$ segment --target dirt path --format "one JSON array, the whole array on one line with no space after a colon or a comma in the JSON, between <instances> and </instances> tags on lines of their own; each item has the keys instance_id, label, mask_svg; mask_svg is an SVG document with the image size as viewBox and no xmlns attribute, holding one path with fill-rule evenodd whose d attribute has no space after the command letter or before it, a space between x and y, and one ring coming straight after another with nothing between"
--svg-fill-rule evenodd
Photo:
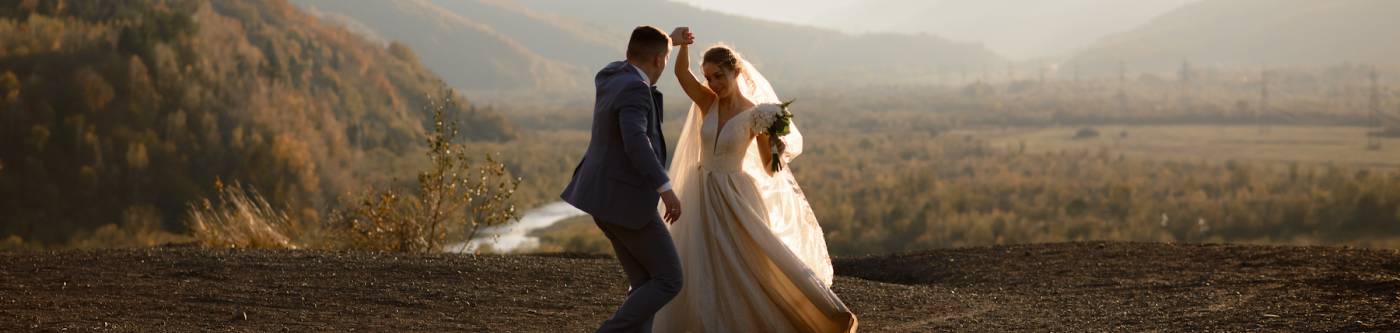
<instances>
[{"instance_id":1,"label":"dirt path","mask_svg":"<svg viewBox=\"0 0 1400 333\"><path fill-rule=\"evenodd\" d=\"M0 253L0 331L245 331L249 332L360 331L419 331L566 332L589 331L609 314L625 291L620 271L610 258L575 256L509 256L413 255L295 251L243 251L162 248L96 252ZM862 331L1396 331L1400 331L1400 251L1321 248L1104 243L1072 243L940 250L888 256L837 259L836 291L861 317Z\"/></svg>"}]
</instances>

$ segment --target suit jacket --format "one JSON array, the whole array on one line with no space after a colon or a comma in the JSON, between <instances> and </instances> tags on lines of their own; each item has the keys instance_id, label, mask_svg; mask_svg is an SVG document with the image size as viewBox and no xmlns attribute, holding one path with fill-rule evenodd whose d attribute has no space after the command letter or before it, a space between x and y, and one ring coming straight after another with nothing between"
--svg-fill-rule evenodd
<instances>
[{"instance_id":1,"label":"suit jacket","mask_svg":"<svg viewBox=\"0 0 1400 333\"><path fill-rule=\"evenodd\" d=\"M645 224L659 219L657 208L659 197L658 189L670 182L665 166L667 155L664 136L661 131L662 117L662 95L655 87L648 84L638 70L625 61L617 61L609 64L596 74L595 81L596 93L590 141L585 155L575 170L570 183L560 196L563 200L602 221L633 229L641 228Z\"/></svg>"}]
</instances>

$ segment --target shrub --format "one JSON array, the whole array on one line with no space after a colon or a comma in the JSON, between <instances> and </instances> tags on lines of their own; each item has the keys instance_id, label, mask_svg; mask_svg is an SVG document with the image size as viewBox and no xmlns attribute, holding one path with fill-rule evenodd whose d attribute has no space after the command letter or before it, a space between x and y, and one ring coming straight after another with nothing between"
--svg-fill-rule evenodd
<instances>
[{"instance_id":1,"label":"shrub","mask_svg":"<svg viewBox=\"0 0 1400 333\"><path fill-rule=\"evenodd\" d=\"M0 251L21 250L29 250L37 248L35 244L26 243L23 239L16 235L11 235L0 241Z\"/></svg>"},{"instance_id":2,"label":"shrub","mask_svg":"<svg viewBox=\"0 0 1400 333\"><path fill-rule=\"evenodd\" d=\"M83 231L75 233L64 247L82 249L121 248L129 248L150 247L165 244L186 242L190 241L189 237L172 233L163 229L161 225L161 216L157 208L149 205L137 205L129 207L123 211L120 223L109 223L90 231Z\"/></svg>"},{"instance_id":3,"label":"shrub","mask_svg":"<svg viewBox=\"0 0 1400 333\"><path fill-rule=\"evenodd\" d=\"M427 139L429 149L426 154L431 163L429 169L418 173L416 194L397 188L371 189L361 194L345 209L334 212L328 226L337 234L341 247L361 249L406 252L440 252L450 236L464 241L473 238L481 228L502 225L519 218L512 198L520 183L520 179L510 177L504 165L488 154L480 164L472 159L465 148L453 142L459 135L456 122L446 120L445 110L456 109L449 90L440 104L436 102L429 105L434 116L434 130Z\"/></svg>"},{"instance_id":4,"label":"shrub","mask_svg":"<svg viewBox=\"0 0 1400 333\"><path fill-rule=\"evenodd\" d=\"M1100 137L1100 133L1095 129L1090 127L1086 127L1078 130L1072 139L1088 139Z\"/></svg>"},{"instance_id":5,"label":"shrub","mask_svg":"<svg viewBox=\"0 0 1400 333\"><path fill-rule=\"evenodd\" d=\"M1400 138L1400 126L1389 126L1391 127L1386 127L1380 130L1373 131L1367 134L1373 137L1390 138Z\"/></svg>"}]
</instances>

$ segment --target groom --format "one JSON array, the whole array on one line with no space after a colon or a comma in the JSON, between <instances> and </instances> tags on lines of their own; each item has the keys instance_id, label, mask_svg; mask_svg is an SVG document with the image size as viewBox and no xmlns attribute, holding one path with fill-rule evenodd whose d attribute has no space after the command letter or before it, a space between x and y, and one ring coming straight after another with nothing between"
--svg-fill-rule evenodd
<instances>
[{"instance_id":1,"label":"groom","mask_svg":"<svg viewBox=\"0 0 1400 333\"><path fill-rule=\"evenodd\" d=\"M665 222L674 222L681 214L680 203L670 184L664 164L667 159L665 141L661 131L662 113L662 95L654 86L666 67L673 40L662 31L650 25L633 29L626 53L627 60L609 63L595 76L596 96L590 143L569 184L561 195L563 200L591 215L597 225L611 242L616 255L629 280L630 290L626 300L610 319L603 323L597 332L650 332L652 317L681 290L682 274L678 256L668 230L656 210L658 199L666 205Z\"/></svg>"}]
</instances>

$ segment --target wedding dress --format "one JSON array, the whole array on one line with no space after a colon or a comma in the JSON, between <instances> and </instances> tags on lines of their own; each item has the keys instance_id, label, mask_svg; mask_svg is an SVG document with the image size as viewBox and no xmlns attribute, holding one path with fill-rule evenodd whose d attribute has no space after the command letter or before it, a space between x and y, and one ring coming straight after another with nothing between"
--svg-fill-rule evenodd
<instances>
[{"instance_id":1,"label":"wedding dress","mask_svg":"<svg viewBox=\"0 0 1400 333\"><path fill-rule=\"evenodd\" d=\"M789 169L769 174L762 164L754 138L757 133L752 127L754 108L736 114L723 124L719 124L719 110L713 107L703 114L693 105L682 133L670 171L673 187L682 202L682 217L669 227L681 261L684 285L680 293L655 316L655 332L854 332L857 319L831 290L832 268L821 229ZM777 103L778 99L762 75L746 69L738 77L741 93L756 103ZM801 136L794 123L791 134L783 138L789 147L782 158L787 161L801 153ZM743 68L752 69L752 65L745 63Z\"/></svg>"}]
</instances>

